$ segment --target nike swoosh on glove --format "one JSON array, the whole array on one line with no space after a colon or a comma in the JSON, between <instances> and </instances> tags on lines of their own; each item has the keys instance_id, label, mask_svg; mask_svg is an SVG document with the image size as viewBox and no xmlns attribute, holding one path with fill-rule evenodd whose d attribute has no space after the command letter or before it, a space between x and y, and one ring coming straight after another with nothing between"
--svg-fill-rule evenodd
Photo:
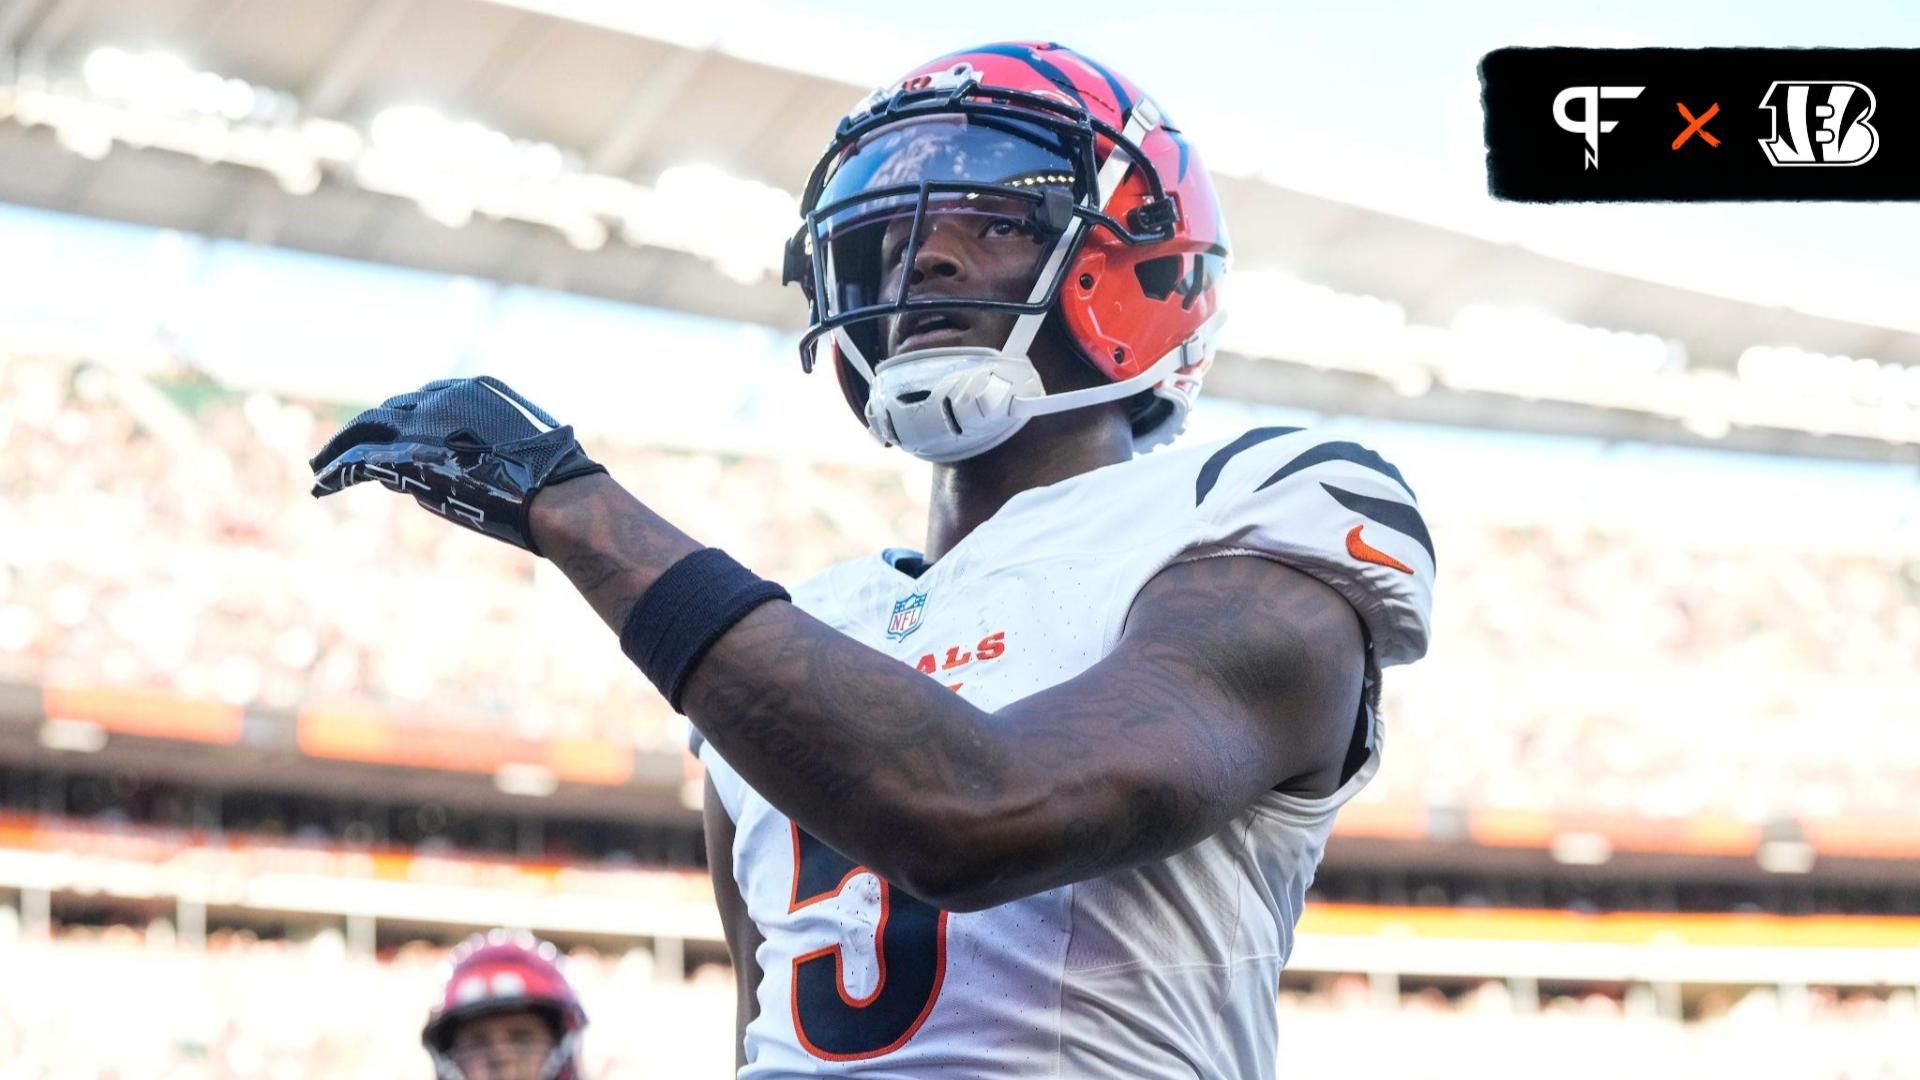
<instances>
[{"instance_id":1,"label":"nike swoosh on glove","mask_svg":"<svg viewBox=\"0 0 1920 1080\"><path fill-rule=\"evenodd\" d=\"M420 506L469 528L540 555L531 535L528 510L538 492L554 484L607 470L587 457L572 431L497 379L483 377L434 381L414 392L393 397L351 419L309 462L316 476L312 493L317 499L366 480L376 480L392 490L413 495Z\"/></svg>"}]
</instances>

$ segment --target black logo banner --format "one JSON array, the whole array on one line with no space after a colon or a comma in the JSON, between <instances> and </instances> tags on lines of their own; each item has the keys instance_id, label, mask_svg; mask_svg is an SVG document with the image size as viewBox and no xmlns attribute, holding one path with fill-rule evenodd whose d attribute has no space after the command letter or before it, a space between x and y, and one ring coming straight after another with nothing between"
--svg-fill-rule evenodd
<instances>
[{"instance_id":1,"label":"black logo banner","mask_svg":"<svg viewBox=\"0 0 1920 1080\"><path fill-rule=\"evenodd\" d=\"M1480 63L1490 193L1497 198L1530 202L1601 201L1920 200L1920 49L1648 49L1504 48L1488 54Z\"/></svg>"}]
</instances>

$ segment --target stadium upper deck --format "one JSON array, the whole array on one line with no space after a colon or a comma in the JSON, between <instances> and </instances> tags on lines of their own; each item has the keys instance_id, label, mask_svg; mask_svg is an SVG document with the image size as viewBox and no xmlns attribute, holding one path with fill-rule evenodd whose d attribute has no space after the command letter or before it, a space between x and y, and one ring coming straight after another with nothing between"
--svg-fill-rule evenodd
<instances>
[{"instance_id":1,"label":"stadium upper deck","mask_svg":"<svg viewBox=\"0 0 1920 1080\"><path fill-rule=\"evenodd\" d=\"M762 35L716 34L710 19L658 6L464 0L321 1L294 6L239 0L210 18L189 1L21 0L0 23L0 200L510 282L524 282L791 330L801 307L777 286L779 241L794 225L795 195L836 118L869 87L859 82L885 53L854 33L830 51L758 46L794 29L774 16ZM1241 318L1231 328L1214 390L1330 411L1874 459L1911 460L1920 390L1920 340L1904 305L1861 303L1810 268L1756 288L1705 291L1555 258L1520 244L1280 182L1286 155L1221 128L1216 169L1236 240Z\"/></svg>"}]
</instances>

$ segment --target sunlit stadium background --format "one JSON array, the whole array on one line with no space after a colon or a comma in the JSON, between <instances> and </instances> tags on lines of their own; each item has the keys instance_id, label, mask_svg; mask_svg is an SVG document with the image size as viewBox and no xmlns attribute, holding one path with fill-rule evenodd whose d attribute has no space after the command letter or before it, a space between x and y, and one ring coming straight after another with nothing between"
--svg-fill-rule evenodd
<instances>
[{"instance_id":1,"label":"sunlit stadium background","mask_svg":"<svg viewBox=\"0 0 1920 1080\"><path fill-rule=\"evenodd\" d=\"M591 1016L593 1077L722 1077L731 1063L732 982L705 878L687 734L557 573L376 491L312 501L304 461L339 420L375 400L447 374L495 373L583 430L596 456L666 516L780 580L920 535L925 472L867 442L826 378L798 374L799 295L778 285L778 256L806 173L842 111L921 55L1024 29L1007 11L991 26L859 6L442 0L14 0L0 5L0 1077L422 1077L417 1035L445 948L478 927L529 927L565 947ZM1170 4L1101 19L1072 4L1036 29L1110 61L1156 92L1216 168L1237 247L1232 322L1192 436L1302 420L1367 441L1400 464L1423 499L1442 565L1432 656L1386 681L1387 766L1342 818L1281 991L1283 1075L1416 1078L1723 1076L1829 1079L1920 1077L1920 283L1860 262L1878 221L1910 259L1912 212L1492 207L1476 190L1474 56L1502 42L1625 43L1605 23L1487 25L1453 37L1355 4L1348 20L1458 49L1410 71L1405 115L1381 114L1379 42L1246 7L1209 19ZM1315 96L1270 64L1346 62L1360 74ZM1430 170L1394 158L1399 143L1436 145Z\"/></svg>"}]
</instances>

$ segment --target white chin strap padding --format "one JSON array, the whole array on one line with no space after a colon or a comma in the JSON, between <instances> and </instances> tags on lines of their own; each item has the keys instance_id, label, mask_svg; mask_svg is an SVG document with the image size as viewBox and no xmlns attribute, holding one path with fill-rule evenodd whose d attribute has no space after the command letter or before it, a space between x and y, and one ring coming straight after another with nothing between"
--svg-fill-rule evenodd
<instances>
[{"instance_id":1,"label":"white chin strap padding","mask_svg":"<svg viewBox=\"0 0 1920 1080\"><path fill-rule=\"evenodd\" d=\"M921 350L884 361L874 372L865 413L870 432L882 443L899 447L935 464L961 461L999 446L1023 427L1030 418L1118 400L1151 387L1174 372L1200 343L1198 334L1145 371L1116 383L1049 395L1029 359L975 346Z\"/></svg>"},{"instance_id":2,"label":"white chin strap padding","mask_svg":"<svg viewBox=\"0 0 1920 1080\"><path fill-rule=\"evenodd\" d=\"M1025 425L1026 417L1014 415L1014 401L1045 394L1039 375L1027 359L976 346L920 350L884 361L875 369L865 414L871 432L883 442L894 444L922 459L941 464L960 461L999 446Z\"/></svg>"}]
</instances>

